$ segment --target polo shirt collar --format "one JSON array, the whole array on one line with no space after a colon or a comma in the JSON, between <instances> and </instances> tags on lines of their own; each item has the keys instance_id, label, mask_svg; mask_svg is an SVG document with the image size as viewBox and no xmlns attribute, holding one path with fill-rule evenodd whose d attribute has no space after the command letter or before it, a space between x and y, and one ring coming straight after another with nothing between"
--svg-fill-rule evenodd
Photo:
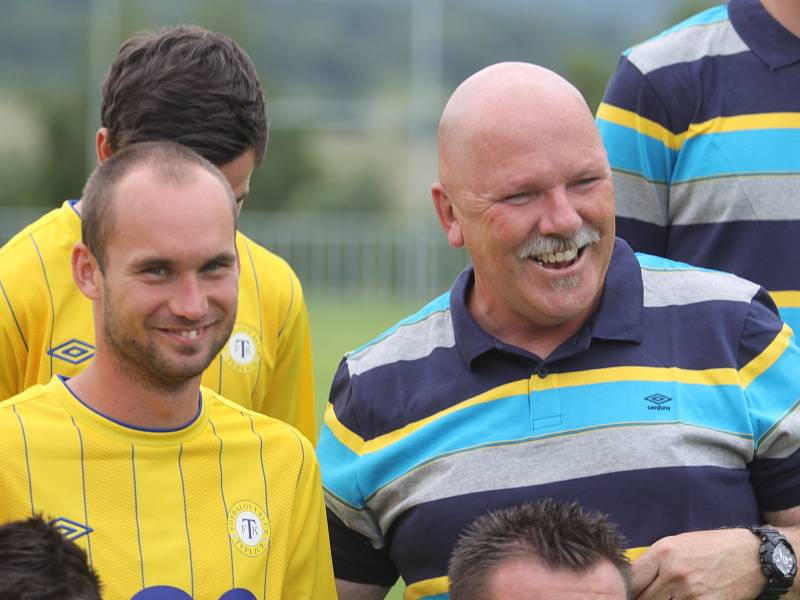
<instances>
[{"instance_id":1,"label":"polo shirt collar","mask_svg":"<svg viewBox=\"0 0 800 600\"><path fill-rule=\"evenodd\" d=\"M643 299L643 287L640 266L634 254L626 242L617 237L615 244L601 299L596 310L586 324L569 340L565 341L562 347L569 344L574 348L576 344L587 347L592 339L618 340L639 343L642 339ZM474 269L470 265L459 275L451 289L450 303L456 348L465 364L470 366L477 357L496 349L509 351L513 348L484 331L468 311L467 298L474 285ZM519 353L530 356L525 350L517 349ZM561 354L558 348L553 355Z\"/></svg>"},{"instance_id":2,"label":"polo shirt collar","mask_svg":"<svg viewBox=\"0 0 800 600\"><path fill-rule=\"evenodd\" d=\"M750 49L755 54L772 70L778 69L792 64L800 60L800 39L785 28L771 16L759 0L730 0L728 7L729 18L735 30Z\"/></svg>"}]
</instances>

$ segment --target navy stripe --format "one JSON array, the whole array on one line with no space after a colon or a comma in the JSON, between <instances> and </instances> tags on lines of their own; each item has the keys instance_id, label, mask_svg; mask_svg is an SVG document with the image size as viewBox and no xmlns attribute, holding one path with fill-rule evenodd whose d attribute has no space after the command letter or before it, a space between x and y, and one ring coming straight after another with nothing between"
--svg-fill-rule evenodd
<instances>
[{"instance_id":1,"label":"navy stripe","mask_svg":"<svg viewBox=\"0 0 800 600\"><path fill-rule=\"evenodd\" d=\"M20 325L5 289L1 280L0 283L0 290L3 294L7 305L10 311L15 323L16 327L26 351L29 352L29 348L26 340L23 333Z\"/></svg>"},{"instance_id":2,"label":"navy stripe","mask_svg":"<svg viewBox=\"0 0 800 600\"><path fill-rule=\"evenodd\" d=\"M188 519L188 512L185 488L185 484L181 461L182 461L183 444L181 443L179 448L178 463L181 485L183 501L185 522L185 528L186 532L189 558L191 589L191 596L194 597L194 584L193 563L191 542Z\"/></svg>"},{"instance_id":3,"label":"navy stripe","mask_svg":"<svg viewBox=\"0 0 800 600\"><path fill-rule=\"evenodd\" d=\"M692 123L701 123L714 118L750 114L781 112L797 112L800 95L800 80L795 69L768 70L755 54L748 52L726 56L706 57L698 61L669 66L652 72L646 76L650 86L639 96L631 94L629 89L640 89L642 84L632 81L643 76L624 56L620 61L620 67L613 77L604 102L632 111L663 126L676 134L684 133ZM730 85L736 81L747 81L748 85ZM781 94L765 93L765 90L780 90ZM670 107L668 119L663 109L665 105Z\"/></svg>"},{"instance_id":4,"label":"navy stripe","mask_svg":"<svg viewBox=\"0 0 800 600\"><path fill-rule=\"evenodd\" d=\"M50 302L51 318L51 325L49 335L49 339L48 350L52 349L53 345L52 341L53 331L55 324L55 307L45 264L38 246L32 234L30 238L33 244L39 259L47 289ZM48 352L50 368L50 372L49 377L52 378L54 372L53 365L53 358L52 353Z\"/></svg>"},{"instance_id":5,"label":"navy stripe","mask_svg":"<svg viewBox=\"0 0 800 600\"><path fill-rule=\"evenodd\" d=\"M249 246L246 242L244 245L246 250L253 274L256 290L256 299L258 310L256 311L259 321L259 334L260 340L264 339L263 323L261 297L258 274ZM257 373L251 392L251 397L255 396L261 373L263 361L259 360L257 367ZM278 334L279 337L282 326Z\"/></svg>"},{"instance_id":6,"label":"navy stripe","mask_svg":"<svg viewBox=\"0 0 800 600\"><path fill-rule=\"evenodd\" d=\"M264 462L264 445L263 438L260 433L255 430L254 423L252 417L248 416L251 430L258 438L259 442L259 460L261 468L263 481L264 503L264 509L267 516L269 519L269 505L267 491L267 480ZM267 549L262 597L266 599L267 595L266 593L267 577L271 547L272 536L270 535L268 542ZM240 413L244 417L244 413Z\"/></svg>"},{"instance_id":7,"label":"navy stripe","mask_svg":"<svg viewBox=\"0 0 800 600\"><path fill-rule=\"evenodd\" d=\"M85 472L85 460L84 447L82 433L76 422L74 417L70 416L72 423L76 430L78 436L80 448L81 475L82 491L84 510L84 524L88 530L87 535L88 556L90 567L93 564L91 542L92 538L91 533L93 530L89 521L87 499L87 492Z\"/></svg>"},{"instance_id":8,"label":"navy stripe","mask_svg":"<svg viewBox=\"0 0 800 600\"><path fill-rule=\"evenodd\" d=\"M337 373L331 393L339 422L368 440L401 428L506 383L530 378L541 368L541 362L533 358L497 350L484 354L474 361L472 370L465 370L457 348L435 350L429 357L412 362L394 363L371 370L350 380L344 367ZM614 340L592 339L592 350L559 360L544 363L550 374L614 367L639 366L663 368L676 367L688 369L741 368L761 352L777 333L778 322L766 307L737 302L705 302L688 305L645 308L641 344ZM748 310L760 310L764 315L750 315L762 326L766 321L769 326L742 345L731 334L741 332ZM358 398L375 398L380 400L380 410L372 411L369 419L348 400L351 392ZM762 292L759 299L771 307L772 301ZM715 319L708 319L712 311ZM568 340L565 347L574 343Z\"/></svg>"},{"instance_id":9,"label":"navy stripe","mask_svg":"<svg viewBox=\"0 0 800 600\"><path fill-rule=\"evenodd\" d=\"M491 510L548 497L565 502L576 500L585 508L608 514L611 521L617 523L628 540L628 547L647 546L666 536L688 531L750 525L759 522L761 517L746 471L701 467L689 467L622 472L540 486L510 489L459 496L420 505L406 512L393 526L388 533L389 552L407 584L444 575L451 550L462 530L477 517ZM335 548L337 540L332 537L332 543Z\"/></svg>"},{"instance_id":10,"label":"navy stripe","mask_svg":"<svg viewBox=\"0 0 800 600\"><path fill-rule=\"evenodd\" d=\"M34 504L32 488L32 482L29 456L27 438L25 429L21 415L17 410L16 405L12 405L12 410L17 416L19 422L22 435L28 481L30 503L31 509L31 516L35 516L36 512Z\"/></svg>"},{"instance_id":11,"label":"navy stripe","mask_svg":"<svg viewBox=\"0 0 800 600\"><path fill-rule=\"evenodd\" d=\"M144 569L144 563L141 539L140 531L138 505L138 496L136 478L135 455L135 447L132 443L131 448L131 454L134 495L134 499L135 519L136 525L138 546L140 559L140 567L141 573L142 589L146 588Z\"/></svg>"},{"instance_id":12,"label":"navy stripe","mask_svg":"<svg viewBox=\"0 0 800 600\"><path fill-rule=\"evenodd\" d=\"M214 437L216 437L219 442L219 454L218 458L219 462L220 490L224 513L224 519L227 523L228 513L227 503L225 498L223 474L222 456L223 450L223 442L221 438L217 433L216 428L212 420L209 417L209 423L211 426ZM230 536L228 540L229 545L231 572L231 581L232 588L236 588L235 580L233 546Z\"/></svg>"},{"instance_id":13,"label":"navy stripe","mask_svg":"<svg viewBox=\"0 0 800 600\"><path fill-rule=\"evenodd\" d=\"M800 278L800 261L789 259L795 255L797 241L800 237L800 221L740 221L708 224L674 225L668 228L660 227L634 219L617 216L616 221L618 235L626 240L635 251L667 256L673 260L734 273L774 291L798 289ZM741 247L742 240L747 240L748 247L757 248L757 252L742 252Z\"/></svg>"},{"instance_id":14,"label":"navy stripe","mask_svg":"<svg viewBox=\"0 0 800 600\"><path fill-rule=\"evenodd\" d=\"M800 482L800 452L796 452L787 458L783 459L756 459L749 465L752 484L758 492L759 505L763 511L775 511L788 509L797 505L796 491Z\"/></svg>"},{"instance_id":15,"label":"navy stripe","mask_svg":"<svg viewBox=\"0 0 800 600\"><path fill-rule=\"evenodd\" d=\"M800 279L800 261L791 259L796 255L797 241L800 237L800 221L760 221L688 225L672 225L669 236L668 256L674 260L691 262L699 266L729 271L759 284L770 290L797 290ZM757 250L743 252L741 248L742 240L747 240L746 245Z\"/></svg>"}]
</instances>

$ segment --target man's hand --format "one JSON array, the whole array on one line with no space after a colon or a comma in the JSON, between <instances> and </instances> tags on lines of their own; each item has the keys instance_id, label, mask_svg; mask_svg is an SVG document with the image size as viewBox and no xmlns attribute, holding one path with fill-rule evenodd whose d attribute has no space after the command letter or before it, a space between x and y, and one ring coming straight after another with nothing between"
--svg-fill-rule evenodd
<instances>
[{"instance_id":1,"label":"man's hand","mask_svg":"<svg viewBox=\"0 0 800 600\"><path fill-rule=\"evenodd\" d=\"M726 529L722 530L691 532L664 538L656 542L633 564L632 595L635 600L691 600L751 600L761 593L766 583L766 579L762 572L759 557L760 538L746 529Z\"/></svg>"}]
</instances>

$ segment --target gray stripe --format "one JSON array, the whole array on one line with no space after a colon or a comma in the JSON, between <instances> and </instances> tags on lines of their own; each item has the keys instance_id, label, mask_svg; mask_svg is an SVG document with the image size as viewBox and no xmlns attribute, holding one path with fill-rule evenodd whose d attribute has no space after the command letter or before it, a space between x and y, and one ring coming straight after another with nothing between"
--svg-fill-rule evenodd
<instances>
[{"instance_id":1,"label":"gray stripe","mask_svg":"<svg viewBox=\"0 0 800 600\"><path fill-rule=\"evenodd\" d=\"M642 268L642 278L644 289L644 307L678 306L708 301L717 301L750 302L759 289L757 284L727 273L692 269L678 270L661 270Z\"/></svg>"},{"instance_id":2,"label":"gray stripe","mask_svg":"<svg viewBox=\"0 0 800 600\"><path fill-rule=\"evenodd\" d=\"M325 495L325 503L327 508L335 514L352 530L366 537L376 549L381 548L385 545L385 541L375 518L373 514L368 510L356 510L338 501L333 495L329 494L327 489L324 489Z\"/></svg>"},{"instance_id":3,"label":"gray stripe","mask_svg":"<svg viewBox=\"0 0 800 600\"><path fill-rule=\"evenodd\" d=\"M378 515L381 531L386 532L396 518L406 511L422 503L466 494L520 487L543 485L556 482L631 470L682 466L713 466L725 468L745 468L752 458L753 446L751 441L727 434L690 425L669 423L663 425L622 427L589 431L579 434L504 446L488 446L444 457L426 464L393 481L375 494L368 503L374 514Z\"/></svg>"},{"instance_id":4,"label":"gray stripe","mask_svg":"<svg viewBox=\"0 0 800 600\"><path fill-rule=\"evenodd\" d=\"M449 348L455 345L451 314L449 309L444 311L435 312L418 322L402 326L384 339L356 354L349 356L347 362L350 375L354 376L377 367L403 360L409 361L426 357L437 348Z\"/></svg>"},{"instance_id":5,"label":"gray stripe","mask_svg":"<svg viewBox=\"0 0 800 600\"><path fill-rule=\"evenodd\" d=\"M773 175L737 176L700 180L688 183L674 184L670 190L670 222L680 225L718 223L738 221L800 220L800 202L798 202L798 190L800 190L800 175Z\"/></svg>"},{"instance_id":6,"label":"gray stripe","mask_svg":"<svg viewBox=\"0 0 800 600\"><path fill-rule=\"evenodd\" d=\"M622 217L633 218L660 226L665 226L669 223L667 191L666 184L651 182L640 176L625 173L614 170L613 175L614 184L616 195L616 215Z\"/></svg>"},{"instance_id":7,"label":"gray stripe","mask_svg":"<svg viewBox=\"0 0 800 600\"><path fill-rule=\"evenodd\" d=\"M780 459L784 459L797 452L800 448L797 441L800 440L800 404L791 411L777 427L761 440L758 445L757 454L758 458Z\"/></svg>"},{"instance_id":8,"label":"gray stripe","mask_svg":"<svg viewBox=\"0 0 800 600\"><path fill-rule=\"evenodd\" d=\"M707 56L724 56L749 51L748 47L736 32L731 23L727 20L711 24L694 26L645 42L633 48L627 58L645 75L654 70L676 64L695 61Z\"/></svg>"}]
</instances>

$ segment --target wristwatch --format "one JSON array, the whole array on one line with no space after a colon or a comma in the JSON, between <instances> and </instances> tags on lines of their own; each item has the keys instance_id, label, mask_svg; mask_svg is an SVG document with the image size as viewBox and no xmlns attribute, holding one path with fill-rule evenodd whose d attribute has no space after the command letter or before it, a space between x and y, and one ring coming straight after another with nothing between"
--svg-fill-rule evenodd
<instances>
[{"instance_id":1,"label":"wristwatch","mask_svg":"<svg viewBox=\"0 0 800 600\"><path fill-rule=\"evenodd\" d=\"M762 570L767 579L766 587L756 600L777 600L791 588L797 571L797 560L794 550L786 538L773 528L760 526L750 526L750 531L759 536L761 540L759 554Z\"/></svg>"}]
</instances>

